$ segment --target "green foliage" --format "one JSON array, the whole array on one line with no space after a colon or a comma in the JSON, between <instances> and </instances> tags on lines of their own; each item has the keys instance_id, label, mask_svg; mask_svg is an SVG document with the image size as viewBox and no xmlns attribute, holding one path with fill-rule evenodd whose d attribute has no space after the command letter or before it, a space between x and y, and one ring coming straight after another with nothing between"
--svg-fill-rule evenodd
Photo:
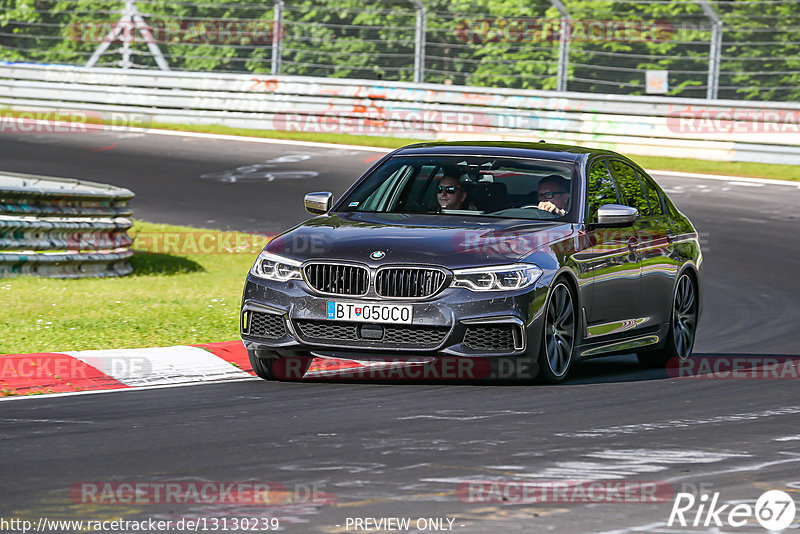
<instances>
[{"instance_id":1,"label":"green foliage","mask_svg":"<svg viewBox=\"0 0 800 534\"><path fill-rule=\"evenodd\" d=\"M669 70L670 96L706 97L711 23L695 0L660 2L620 0L564 0L571 19L569 90L583 92L645 94L645 69ZM551 90L556 88L561 16L548 0L422 0L427 8L425 82ZM411 0L285 0L283 24L278 30L283 47L281 74L413 81L416 13ZM138 0L137 5L149 24L161 29L156 38L172 69L177 70L270 73L274 11L272 0L249 0L245 2ZM790 1L722 0L711 3L724 24L719 98L792 101L800 99L800 42L794 29L800 26L800 10ZM0 0L0 60L84 65L122 12L123 0ZM155 65L143 39L138 35L131 47L134 64L154 69ZM119 66L121 45L117 41L101 59L100 66ZM237 30L229 39L207 38L219 24L232 23ZM162 31L180 25L188 34ZM247 33L248 24L260 24L252 33ZM193 39L190 32L204 35Z\"/></svg>"}]
</instances>

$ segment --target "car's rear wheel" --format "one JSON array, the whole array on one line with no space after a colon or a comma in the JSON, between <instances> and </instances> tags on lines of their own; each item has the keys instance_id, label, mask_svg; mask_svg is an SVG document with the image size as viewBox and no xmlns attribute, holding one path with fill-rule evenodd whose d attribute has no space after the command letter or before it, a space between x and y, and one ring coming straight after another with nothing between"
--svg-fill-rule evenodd
<instances>
[{"instance_id":1,"label":"car's rear wheel","mask_svg":"<svg viewBox=\"0 0 800 534\"><path fill-rule=\"evenodd\" d=\"M679 277L673 298L672 312L670 324L665 345L660 349L648 352L637 353L637 357L640 363L647 367L664 367L670 359L676 358L683 361L690 357L693 349L697 324L697 314L698 306L696 286L692 277L685 272Z\"/></svg>"},{"instance_id":2,"label":"car's rear wheel","mask_svg":"<svg viewBox=\"0 0 800 534\"><path fill-rule=\"evenodd\" d=\"M313 358L297 356L298 357L265 358L259 357L256 350L248 350L249 359L253 370L257 376L265 380L286 380L290 381L302 379L310 365Z\"/></svg>"},{"instance_id":3,"label":"car's rear wheel","mask_svg":"<svg viewBox=\"0 0 800 534\"><path fill-rule=\"evenodd\" d=\"M577 330L577 319L574 295L568 284L562 280L556 282L550 293L546 307L542 348L539 359L539 380L546 383L558 383L564 380L570 370L572 363Z\"/></svg>"}]
</instances>

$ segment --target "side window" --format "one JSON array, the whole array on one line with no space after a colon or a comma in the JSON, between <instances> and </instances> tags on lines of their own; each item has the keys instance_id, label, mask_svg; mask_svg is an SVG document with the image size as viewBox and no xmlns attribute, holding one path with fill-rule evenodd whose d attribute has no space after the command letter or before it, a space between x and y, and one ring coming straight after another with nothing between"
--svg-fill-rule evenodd
<instances>
[{"instance_id":1,"label":"side window","mask_svg":"<svg viewBox=\"0 0 800 534\"><path fill-rule=\"evenodd\" d=\"M649 216L656 217L664 215L661 197L657 187L650 177L639 172L639 174L651 211Z\"/></svg>"},{"instance_id":2,"label":"side window","mask_svg":"<svg viewBox=\"0 0 800 534\"><path fill-rule=\"evenodd\" d=\"M613 180L603 161L597 159L590 167L588 173L586 222L593 222L597 220L597 212L600 207L607 204L618 204L619 200Z\"/></svg>"},{"instance_id":3,"label":"side window","mask_svg":"<svg viewBox=\"0 0 800 534\"><path fill-rule=\"evenodd\" d=\"M642 217L651 217L651 211L636 170L628 164L618 160L610 160L610 166L620 188L623 204L628 206L637 208Z\"/></svg>"}]
</instances>

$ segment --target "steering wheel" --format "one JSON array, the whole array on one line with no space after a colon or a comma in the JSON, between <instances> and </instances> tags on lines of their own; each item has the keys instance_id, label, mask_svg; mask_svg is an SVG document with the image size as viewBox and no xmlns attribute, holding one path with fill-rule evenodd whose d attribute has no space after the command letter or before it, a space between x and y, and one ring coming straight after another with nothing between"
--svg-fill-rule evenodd
<instances>
[{"instance_id":1,"label":"steering wheel","mask_svg":"<svg viewBox=\"0 0 800 534\"><path fill-rule=\"evenodd\" d=\"M538 205L526 205L521 207L518 209L533 210L540 213L537 214L537 216L543 216L551 218L556 218L561 216L561 215L538 208Z\"/></svg>"}]
</instances>

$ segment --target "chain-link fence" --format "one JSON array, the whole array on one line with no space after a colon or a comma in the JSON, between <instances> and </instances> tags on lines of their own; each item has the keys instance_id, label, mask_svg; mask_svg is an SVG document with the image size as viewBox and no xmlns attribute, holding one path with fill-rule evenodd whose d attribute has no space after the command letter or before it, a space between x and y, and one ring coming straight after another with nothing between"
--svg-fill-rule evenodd
<instances>
[{"instance_id":1,"label":"chain-link fence","mask_svg":"<svg viewBox=\"0 0 800 534\"><path fill-rule=\"evenodd\" d=\"M0 59L7 61L199 71L243 72L427 82L447 84L625 94L653 93L687 97L793 101L800 99L800 4L797 0L437 0L277 0L246 3L220 1L124 0L0 0Z\"/></svg>"}]
</instances>

